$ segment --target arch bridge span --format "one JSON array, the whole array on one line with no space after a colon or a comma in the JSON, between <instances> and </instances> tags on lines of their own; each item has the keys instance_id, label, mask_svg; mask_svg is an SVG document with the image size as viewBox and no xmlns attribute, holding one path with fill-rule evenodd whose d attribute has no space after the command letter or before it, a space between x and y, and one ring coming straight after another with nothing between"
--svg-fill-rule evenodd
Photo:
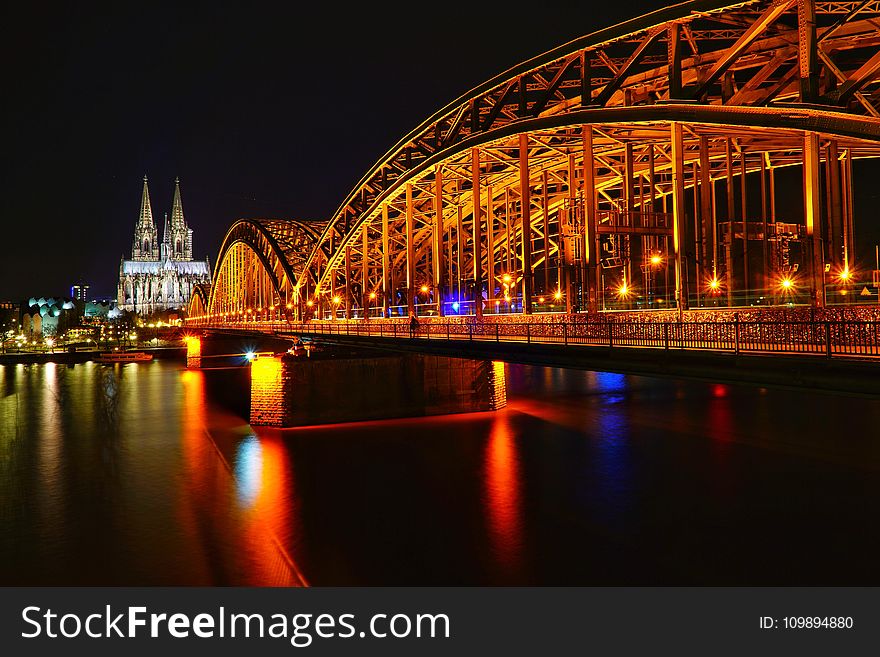
<instances>
[{"instance_id":1,"label":"arch bridge span","mask_svg":"<svg viewBox=\"0 0 880 657\"><path fill-rule=\"evenodd\" d=\"M710 308L795 303L819 307L850 301L871 281L871 252L860 243L854 192L854 167L880 153L880 1L759 0L738 3L692 0L589 34L509 69L442 108L394 145L357 184L327 222L240 220L232 226L220 251L206 308L193 301L191 320L205 324L241 319L262 321L507 314ZM877 302L875 287L866 300Z\"/></svg>"}]
</instances>

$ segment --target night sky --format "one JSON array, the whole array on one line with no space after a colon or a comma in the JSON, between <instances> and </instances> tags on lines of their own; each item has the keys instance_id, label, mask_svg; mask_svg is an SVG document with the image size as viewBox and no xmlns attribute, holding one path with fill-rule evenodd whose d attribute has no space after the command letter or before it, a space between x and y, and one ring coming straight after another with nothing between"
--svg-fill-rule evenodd
<instances>
[{"instance_id":1,"label":"night sky","mask_svg":"<svg viewBox=\"0 0 880 657\"><path fill-rule=\"evenodd\" d=\"M67 294L73 281L90 282L93 295L115 295L120 256L129 256L144 174L149 175L154 217L161 233L163 213L170 211L174 176L180 176L185 215L194 231L195 256L214 259L226 228L238 217L327 218L364 173L397 140L439 108L495 74L576 37L667 4L657 0L625 1L564 7L534 2L532 10L499 9L497 3L411 3L417 14L375 1L352 12L337 2L248 4L121 2L99 8L78 3L59 6L24 2L0 15L0 46L4 64L2 216L4 231L0 256L0 300L18 300L32 296Z\"/></svg>"}]
</instances>

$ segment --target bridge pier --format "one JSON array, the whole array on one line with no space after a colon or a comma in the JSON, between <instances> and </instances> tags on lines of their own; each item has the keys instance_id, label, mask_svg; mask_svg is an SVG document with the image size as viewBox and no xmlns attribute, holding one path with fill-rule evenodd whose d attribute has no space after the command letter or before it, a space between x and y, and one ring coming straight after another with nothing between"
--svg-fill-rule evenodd
<instances>
[{"instance_id":1,"label":"bridge pier","mask_svg":"<svg viewBox=\"0 0 880 657\"><path fill-rule=\"evenodd\" d=\"M496 410L506 406L505 368L504 363L433 355L410 354L341 359L302 358L286 355L257 356L251 366L250 424L283 427Z\"/></svg>"},{"instance_id":2,"label":"bridge pier","mask_svg":"<svg viewBox=\"0 0 880 657\"><path fill-rule=\"evenodd\" d=\"M196 336L187 336L185 340L187 348L187 369L201 369L201 339Z\"/></svg>"}]
</instances>

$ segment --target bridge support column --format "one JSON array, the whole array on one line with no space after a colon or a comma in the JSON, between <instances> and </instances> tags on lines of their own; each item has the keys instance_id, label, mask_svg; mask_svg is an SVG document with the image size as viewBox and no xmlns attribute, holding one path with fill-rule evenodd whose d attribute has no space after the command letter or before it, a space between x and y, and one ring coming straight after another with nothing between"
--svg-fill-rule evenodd
<instances>
[{"instance_id":1,"label":"bridge support column","mask_svg":"<svg viewBox=\"0 0 880 657\"><path fill-rule=\"evenodd\" d=\"M415 306L416 284L415 278L414 229L413 191L411 182L406 184L406 215L405 219L406 241L406 285L408 309L408 314L413 315L416 310Z\"/></svg>"},{"instance_id":2,"label":"bridge support column","mask_svg":"<svg viewBox=\"0 0 880 657\"><path fill-rule=\"evenodd\" d=\"M584 173L583 178L584 220L584 247L583 251L584 269L584 287L586 288L588 313L598 313L599 258L599 247L597 237L595 171L595 165L593 147L593 132L591 126L582 126L583 165ZM569 185L574 186L575 181L571 180Z\"/></svg>"},{"instance_id":3,"label":"bridge support column","mask_svg":"<svg viewBox=\"0 0 880 657\"><path fill-rule=\"evenodd\" d=\"M675 270L676 299L679 310L688 310L688 294L686 270L682 257L682 248L683 228L685 224L684 162L683 153L683 133L681 124L677 122L672 122L670 127L671 133L673 176L673 243Z\"/></svg>"},{"instance_id":4,"label":"bridge support column","mask_svg":"<svg viewBox=\"0 0 880 657\"><path fill-rule=\"evenodd\" d=\"M185 340L187 348L187 369L201 369L201 338L194 336L187 336Z\"/></svg>"},{"instance_id":5,"label":"bridge support column","mask_svg":"<svg viewBox=\"0 0 880 657\"><path fill-rule=\"evenodd\" d=\"M473 251L474 296L475 312L476 317L482 317L483 311L482 285L483 281L482 271L482 232L480 174L480 157L478 148L473 148L471 161L472 183L472 205L473 233L472 237Z\"/></svg>"},{"instance_id":6,"label":"bridge support column","mask_svg":"<svg viewBox=\"0 0 880 657\"><path fill-rule=\"evenodd\" d=\"M443 181L441 169L438 165L435 170L434 205L434 215L432 229L432 278L433 290L437 307L438 316L444 316L444 310L442 289L444 266L444 248L443 239L444 235L443 212Z\"/></svg>"},{"instance_id":7,"label":"bridge support column","mask_svg":"<svg viewBox=\"0 0 880 657\"><path fill-rule=\"evenodd\" d=\"M819 136L814 132L807 132L804 137L803 158L803 186L805 209L805 219L809 250L810 297L812 307L824 307L825 303L824 294L824 261L822 243L821 208L821 189L819 179L819 163L820 159Z\"/></svg>"},{"instance_id":8,"label":"bridge support column","mask_svg":"<svg viewBox=\"0 0 880 657\"><path fill-rule=\"evenodd\" d=\"M496 410L506 406L505 363L438 356L409 354L371 358L305 359L285 355L256 357L251 366L250 424L285 427L401 417L437 415ZM357 395L339 393L353 387L361 392Z\"/></svg>"},{"instance_id":9,"label":"bridge support column","mask_svg":"<svg viewBox=\"0 0 880 657\"><path fill-rule=\"evenodd\" d=\"M524 314L532 314L531 230L531 206L528 157L528 136L522 133L519 137L519 177L521 197L521 227L523 279L523 301L522 306Z\"/></svg>"},{"instance_id":10,"label":"bridge support column","mask_svg":"<svg viewBox=\"0 0 880 657\"><path fill-rule=\"evenodd\" d=\"M346 245L344 253L345 281L345 286L344 291L345 297L344 301L345 305L345 309L344 314L346 319L352 319L352 305L351 282L352 271L351 266L351 259L350 246Z\"/></svg>"},{"instance_id":11,"label":"bridge support column","mask_svg":"<svg viewBox=\"0 0 880 657\"><path fill-rule=\"evenodd\" d=\"M390 308L392 300L392 294L390 281L389 224L388 207L387 203L382 206L382 275L383 313L386 317L390 316Z\"/></svg>"}]
</instances>

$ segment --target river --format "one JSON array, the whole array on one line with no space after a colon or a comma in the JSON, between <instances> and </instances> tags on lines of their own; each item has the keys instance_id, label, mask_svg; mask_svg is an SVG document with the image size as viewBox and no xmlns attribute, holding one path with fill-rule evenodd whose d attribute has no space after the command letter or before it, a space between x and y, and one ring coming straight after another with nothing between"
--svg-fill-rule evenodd
<instances>
[{"instance_id":1,"label":"river","mask_svg":"<svg viewBox=\"0 0 880 657\"><path fill-rule=\"evenodd\" d=\"M508 366L508 407L497 412L281 430L250 428L241 410L221 405L210 391L210 372L189 371L176 361L114 365L0 365L0 585L381 585L877 585L880 581L880 430L880 401L871 398L517 365Z\"/></svg>"}]
</instances>

